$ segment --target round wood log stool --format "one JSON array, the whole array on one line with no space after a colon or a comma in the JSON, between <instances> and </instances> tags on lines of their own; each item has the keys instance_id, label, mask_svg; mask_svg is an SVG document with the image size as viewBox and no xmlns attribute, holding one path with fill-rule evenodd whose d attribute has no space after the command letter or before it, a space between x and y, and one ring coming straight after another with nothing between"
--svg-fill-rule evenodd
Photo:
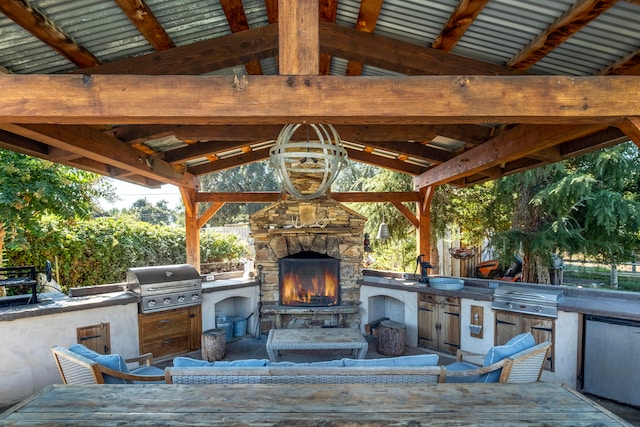
<instances>
[{"instance_id":1,"label":"round wood log stool","mask_svg":"<svg viewBox=\"0 0 640 427\"><path fill-rule=\"evenodd\" d=\"M210 362L223 359L226 353L226 331L223 329L211 329L203 332L201 338L201 349L202 359Z\"/></svg>"},{"instance_id":2,"label":"round wood log stool","mask_svg":"<svg viewBox=\"0 0 640 427\"><path fill-rule=\"evenodd\" d=\"M390 356L399 356L405 354L406 336L406 326L401 323L389 320L380 321L380 325L378 329L377 352L383 355Z\"/></svg>"}]
</instances>

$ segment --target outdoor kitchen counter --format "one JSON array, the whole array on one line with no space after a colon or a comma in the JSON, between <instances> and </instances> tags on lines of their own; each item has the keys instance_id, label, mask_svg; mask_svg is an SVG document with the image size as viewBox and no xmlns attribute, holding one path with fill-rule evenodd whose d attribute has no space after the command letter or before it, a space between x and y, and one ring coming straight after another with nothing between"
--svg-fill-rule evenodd
<instances>
[{"instance_id":1,"label":"outdoor kitchen counter","mask_svg":"<svg viewBox=\"0 0 640 427\"><path fill-rule=\"evenodd\" d=\"M202 292L207 293L249 287L258 286L259 282L253 279L248 280L240 277L238 278L222 279L218 279L211 281L202 281Z\"/></svg>"},{"instance_id":2,"label":"outdoor kitchen counter","mask_svg":"<svg viewBox=\"0 0 640 427\"><path fill-rule=\"evenodd\" d=\"M59 292L38 294L38 298L41 302L37 304L22 305L0 308L0 321L11 321L19 319L76 311L109 306L132 304L136 304L140 301L138 296L128 291L119 291L100 294L75 297L71 297L65 294Z\"/></svg>"},{"instance_id":3,"label":"outdoor kitchen counter","mask_svg":"<svg viewBox=\"0 0 640 427\"><path fill-rule=\"evenodd\" d=\"M421 283L416 280L388 277L383 277L369 276L365 275L363 279L358 282L361 285L400 290L405 291L423 293L463 298L481 301L491 301L494 290L487 287L474 286L465 284L463 288L459 290L444 290L431 288L427 284Z\"/></svg>"},{"instance_id":4,"label":"outdoor kitchen counter","mask_svg":"<svg viewBox=\"0 0 640 427\"><path fill-rule=\"evenodd\" d=\"M604 290L561 286L556 288L560 288L566 291L568 295L559 301L558 310L562 311L611 317L620 319L635 320L640 320L640 293L610 290ZM495 282L481 279L469 278L462 278L466 281L464 288L455 291L435 289L413 280L409 280L396 277L384 277L365 274L363 279L358 283L368 286L395 289L410 292L416 292L470 299L480 301L491 301L495 289L487 287L489 282ZM543 285L523 283L514 283L496 282L499 284L529 288L547 287L550 285Z\"/></svg>"}]
</instances>

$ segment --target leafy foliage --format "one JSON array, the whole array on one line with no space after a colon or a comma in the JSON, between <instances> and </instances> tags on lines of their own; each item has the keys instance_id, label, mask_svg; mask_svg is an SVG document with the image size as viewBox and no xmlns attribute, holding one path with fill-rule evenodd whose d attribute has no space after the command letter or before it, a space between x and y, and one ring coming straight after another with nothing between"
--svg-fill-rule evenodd
<instances>
[{"instance_id":1,"label":"leafy foliage","mask_svg":"<svg viewBox=\"0 0 640 427\"><path fill-rule=\"evenodd\" d=\"M58 266L62 288L121 282L125 279L127 269L131 267L182 263L186 262L185 232L183 228L167 226L160 226L134 220L126 216L116 218L108 217L80 221L70 224L53 217L45 217L39 227L39 233L26 235L32 250L27 252L21 251L8 251L8 256L12 265L30 265L43 266L46 260L50 260ZM222 261L239 258L246 250L246 245L235 236L223 236L210 232L205 232L201 240L202 262Z\"/></svg>"},{"instance_id":2,"label":"leafy foliage","mask_svg":"<svg viewBox=\"0 0 640 427\"><path fill-rule=\"evenodd\" d=\"M28 248L25 233L38 233L39 218L45 215L55 215L66 220L89 217L95 206L95 201L102 197L113 199L113 192L109 184L98 175L27 156L11 151L0 149L0 228L6 231L7 249Z\"/></svg>"}]
</instances>

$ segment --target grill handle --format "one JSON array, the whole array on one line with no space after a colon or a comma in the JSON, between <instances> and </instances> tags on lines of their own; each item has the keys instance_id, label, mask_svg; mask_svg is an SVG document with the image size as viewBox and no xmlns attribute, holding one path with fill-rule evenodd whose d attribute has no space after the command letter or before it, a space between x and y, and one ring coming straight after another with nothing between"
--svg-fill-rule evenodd
<instances>
[{"instance_id":1,"label":"grill handle","mask_svg":"<svg viewBox=\"0 0 640 427\"><path fill-rule=\"evenodd\" d=\"M155 287L148 287L147 289L149 292L160 291L175 289L175 284L169 284L165 286ZM199 288L200 286L199 284L194 282L194 283L189 284L185 285L188 286L192 288Z\"/></svg>"}]
</instances>

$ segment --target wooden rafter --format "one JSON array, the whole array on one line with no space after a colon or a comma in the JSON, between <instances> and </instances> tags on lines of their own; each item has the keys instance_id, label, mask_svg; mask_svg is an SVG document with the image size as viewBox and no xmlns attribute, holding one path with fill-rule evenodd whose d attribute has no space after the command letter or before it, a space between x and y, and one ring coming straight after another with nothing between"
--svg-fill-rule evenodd
<instances>
[{"instance_id":1,"label":"wooden rafter","mask_svg":"<svg viewBox=\"0 0 640 427\"><path fill-rule=\"evenodd\" d=\"M220 2L232 32L234 33L248 30L249 26L242 2L242 0L220 0ZM257 75L263 74L259 60L253 60L244 64L246 70L248 74Z\"/></svg>"},{"instance_id":2,"label":"wooden rafter","mask_svg":"<svg viewBox=\"0 0 640 427\"><path fill-rule=\"evenodd\" d=\"M419 176L414 178L414 188L420 188L450 182L457 179L469 176L489 167L512 161L517 159L577 137L580 131L583 137L607 127L606 125L591 125L578 127L569 125L559 126L519 126L501 135L486 143L476 147L449 161L435 167Z\"/></svg>"},{"instance_id":3,"label":"wooden rafter","mask_svg":"<svg viewBox=\"0 0 640 427\"><path fill-rule=\"evenodd\" d=\"M0 123L0 128L8 132L38 141L98 162L115 166L142 176L186 187L197 188L197 179L190 174L175 168L161 160L145 156L137 150L88 126L80 126L76 125L60 126L36 124L28 125L19 125Z\"/></svg>"},{"instance_id":4,"label":"wooden rafter","mask_svg":"<svg viewBox=\"0 0 640 427\"><path fill-rule=\"evenodd\" d=\"M455 46L490 0L460 0L456 8L449 18L449 19L432 44L432 48L448 52Z\"/></svg>"},{"instance_id":5,"label":"wooden rafter","mask_svg":"<svg viewBox=\"0 0 640 427\"><path fill-rule=\"evenodd\" d=\"M86 49L80 45L68 34L45 15L30 2L26 0L3 0L0 4L0 11L12 20L73 63L82 68L92 67L97 65L101 62Z\"/></svg>"},{"instance_id":6,"label":"wooden rafter","mask_svg":"<svg viewBox=\"0 0 640 427\"><path fill-rule=\"evenodd\" d=\"M224 68L240 65L252 61L275 56L277 52L278 29L277 25L268 25L183 46L179 46L169 50L128 58L77 71L83 74L123 74L156 75L201 75Z\"/></svg>"},{"instance_id":7,"label":"wooden rafter","mask_svg":"<svg viewBox=\"0 0 640 427\"><path fill-rule=\"evenodd\" d=\"M337 16L337 10L338 0L320 0L319 5L319 14L320 20L324 22L335 23ZM331 56L327 54L320 52L319 75L330 75Z\"/></svg>"},{"instance_id":8,"label":"wooden rafter","mask_svg":"<svg viewBox=\"0 0 640 427\"><path fill-rule=\"evenodd\" d=\"M269 156L269 149L261 149L259 150L251 151L234 156L229 158L221 159L215 161L194 166L189 168L190 173L197 175L201 175L221 171L267 159Z\"/></svg>"},{"instance_id":9,"label":"wooden rafter","mask_svg":"<svg viewBox=\"0 0 640 427\"><path fill-rule=\"evenodd\" d=\"M364 163L385 168L396 171L413 175L417 175L424 172L426 168L400 160L372 154L365 151L362 151L346 148L349 158Z\"/></svg>"},{"instance_id":10,"label":"wooden rafter","mask_svg":"<svg viewBox=\"0 0 640 427\"><path fill-rule=\"evenodd\" d=\"M367 33L373 33L374 31L382 8L383 0L361 0L359 12L357 20L356 19L355 30ZM358 76L362 74L363 63L349 59L346 70L346 76Z\"/></svg>"},{"instance_id":11,"label":"wooden rafter","mask_svg":"<svg viewBox=\"0 0 640 427\"><path fill-rule=\"evenodd\" d=\"M114 0L136 27L138 30L156 50L160 51L170 49L175 47L175 45L160 23L158 21L152 12L143 0Z\"/></svg>"},{"instance_id":12,"label":"wooden rafter","mask_svg":"<svg viewBox=\"0 0 640 427\"><path fill-rule=\"evenodd\" d=\"M557 47L616 3L616 0L579 0L562 16L543 33L536 39L523 49L509 61L507 65L516 69L523 70L527 70L551 51Z\"/></svg>"}]
</instances>

